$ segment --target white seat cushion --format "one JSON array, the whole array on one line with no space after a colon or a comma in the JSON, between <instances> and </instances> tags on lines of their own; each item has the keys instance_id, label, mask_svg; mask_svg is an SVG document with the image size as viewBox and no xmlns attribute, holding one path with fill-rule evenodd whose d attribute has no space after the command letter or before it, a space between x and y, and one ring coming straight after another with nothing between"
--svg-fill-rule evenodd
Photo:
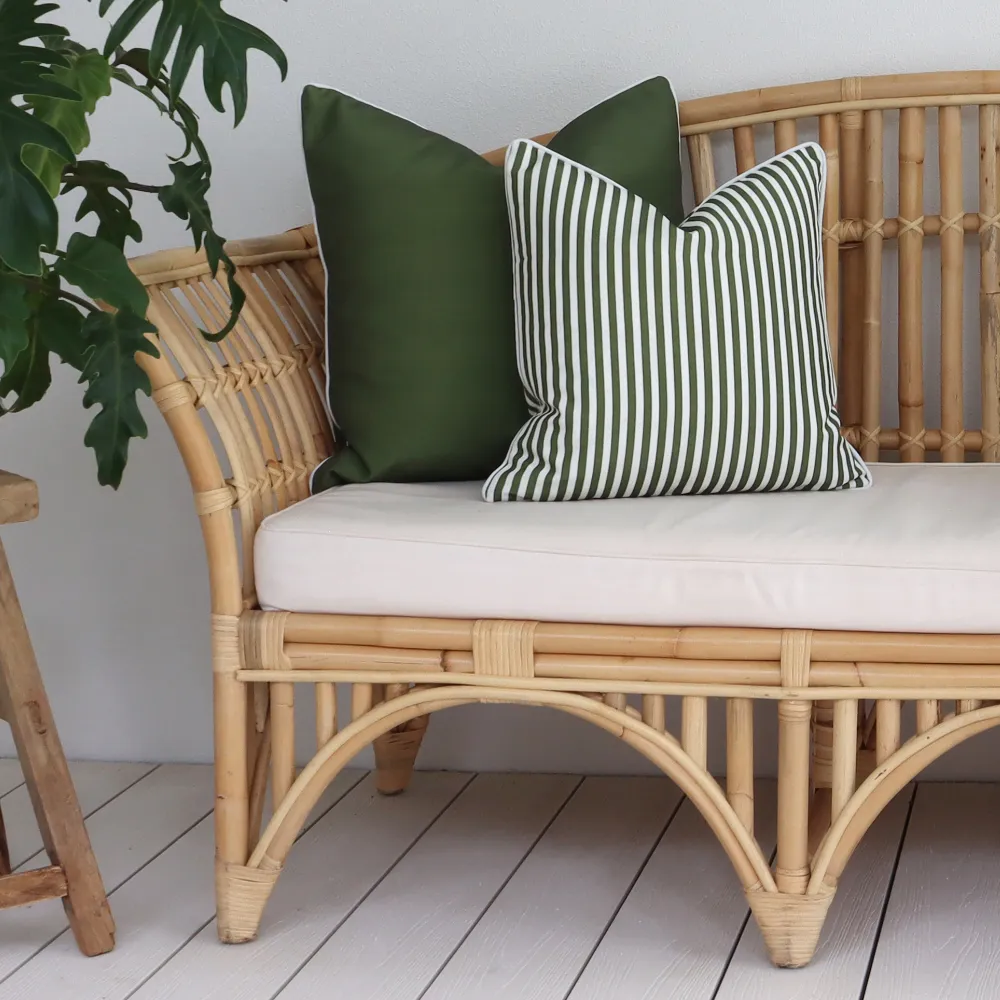
<instances>
[{"instance_id":1,"label":"white seat cushion","mask_svg":"<svg viewBox=\"0 0 1000 1000\"><path fill-rule=\"evenodd\" d=\"M265 519L255 538L257 595L263 607L304 612L513 619L654 625L693 625L935 632L1000 632L1000 465L880 465L873 465L873 488L843 492L685 496L558 503L483 503L478 483L359 485L329 490Z\"/></svg>"}]
</instances>

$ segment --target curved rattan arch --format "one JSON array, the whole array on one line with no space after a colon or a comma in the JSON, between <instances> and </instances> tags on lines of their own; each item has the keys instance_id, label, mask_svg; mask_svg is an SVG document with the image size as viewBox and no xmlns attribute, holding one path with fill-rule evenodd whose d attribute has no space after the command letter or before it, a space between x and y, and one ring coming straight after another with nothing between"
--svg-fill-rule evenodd
<instances>
[{"instance_id":1,"label":"curved rattan arch","mask_svg":"<svg viewBox=\"0 0 1000 1000\"><path fill-rule=\"evenodd\" d=\"M261 887L273 880L310 803L356 749L374 740L382 790L405 788L423 730L413 720L448 706L491 700L546 705L581 716L631 744L677 781L704 815L737 869L776 963L800 964L810 958L835 882L862 835L894 793L948 748L1000 721L1000 636L789 632L732 628L639 628L610 624L515 623L536 642L505 649L518 673L500 678L490 650L475 645L482 624L497 643L509 624L417 619L348 621L349 616L269 615L258 611L251 551L262 518L307 497L309 473L336 448L325 396L323 361L325 277L312 224L279 235L228 244L248 300L240 322L221 346L206 342L198 329L219 325L229 295L223 276L212 276L203 250L163 251L137 259L132 266L150 293L149 317L158 328L161 357L139 356L186 465L205 542L211 585L216 742L216 830L220 936L242 941L256 933ZM759 147L789 148L805 119L828 154L829 180L823 219L824 278L845 433L867 459L1000 459L1000 71L843 78L695 99L680 106L696 201L715 188L728 142L737 172L753 166ZM771 700L779 702L777 861L772 875L754 838L754 704ZM924 397L923 249L933 241L941 250L941 425L926 427ZM316 692L317 756L296 779L294 697L303 680ZM898 427L882 427L882 333L894 327L899 344ZM727 773L723 790L706 770L710 699L726 702ZM965 287L974 281L980 293L980 379L967 380ZM968 106L978 106L978 188L972 200L963 186ZM939 139L940 210L928 211L924 192L928 135ZM898 261L899 323L883 323L883 260ZM253 850L268 775L276 810ZM338 732L337 688L349 684L351 723ZM899 209L885 207L884 175L898 169ZM915 701L916 735L904 739L901 705ZM681 702L681 729L667 732L666 697ZM979 274L966 263L965 239L979 240ZM944 700L955 700L955 717L941 721ZM865 695L876 703L867 717L858 709ZM642 696L641 714L627 701L628 694ZM963 394L980 391L978 411ZM964 423L974 410L980 426Z\"/></svg>"},{"instance_id":2,"label":"curved rattan arch","mask_svg":"<svg viewBox=\"0 0 1000 1000\"><path fill-rule=\"evenodd\" d=\"M505 689L504 702L557 708L593 722L617 734L656 765L679 786L697 808L722 844L745 888L759 886L774 892L774 881L765 858L738 818L716 783L686 755L674 741L628 715L586 697L559 692L520 691ZM457 687L446 690L419 690L382 705L350 725L322 747L303 770L261 836L249 860L248 867L280 867L320 795L352 757L381 734L416 717L452 707L497 700L474 687Z\"/></svg>"},{"instance_id":3,"label":"curved rattan arch","mask_svg":"<svg viewBox=\"0 0 1000 1000\"><path fill-rule=\"evenodd\" d=\"M861 784L825 836L814 857L808 892L817 892L824 883L835 885L863 836L894 796L930 764L961 743L1000 724L1000 705L992 705L958 716L952 716L926 732L913 737L880 766Z\"/></svg>"}]
</instances>

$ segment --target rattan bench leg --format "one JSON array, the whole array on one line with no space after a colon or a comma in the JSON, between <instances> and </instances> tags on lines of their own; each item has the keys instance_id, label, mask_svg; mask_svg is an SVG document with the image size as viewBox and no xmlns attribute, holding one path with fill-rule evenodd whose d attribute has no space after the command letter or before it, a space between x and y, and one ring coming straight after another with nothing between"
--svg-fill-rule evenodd
<instances>
[{"instance_id":1,"label":"rattan bench leg","mask_svg":"<svg viewBox=\"0 0 1000 1000\"><path fill-rule=\"evenodd\" d=\"M221 942L228 944L245 943L256 939L264 908L280 874L281 868L252 868L216 860L216 890L218 935Z\"/></svg>"},{"instance_id":2,"label":"rattan bench leg","mask_svg":"<svg viewBox=\"0 0 1000 1000\"><path fill-rule=\"evenodd\" d=\"M373 743L376 766L376 788L381 795L392 796L405 791L411 780L415 761L428 725L429 717L425 715L413 720L382 736L375 739Z\"/></svg>"}]
</instances>

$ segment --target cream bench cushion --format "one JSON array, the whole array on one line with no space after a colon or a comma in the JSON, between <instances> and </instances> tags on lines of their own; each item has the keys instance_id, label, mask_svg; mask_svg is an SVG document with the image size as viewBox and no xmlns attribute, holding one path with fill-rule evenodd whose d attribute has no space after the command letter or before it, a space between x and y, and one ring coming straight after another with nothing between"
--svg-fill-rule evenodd
<instances>
[{"instance_id":1,"label":"cream bench cushion","mask_svg":"<svg viewBox=\"0 0 1000 1000\"><path fill-rule=\"evenodd\" d=\"M935 632L1000 632L1000 465L880 465L872 465L874 484L868 491L663 497L582 502L484 504L479 483L379 484L341 487L307 499L266 519L255 537L257 593L262 607L301 612L562 621L651 625L688 625Z\"/></svg>"}]
</instances>

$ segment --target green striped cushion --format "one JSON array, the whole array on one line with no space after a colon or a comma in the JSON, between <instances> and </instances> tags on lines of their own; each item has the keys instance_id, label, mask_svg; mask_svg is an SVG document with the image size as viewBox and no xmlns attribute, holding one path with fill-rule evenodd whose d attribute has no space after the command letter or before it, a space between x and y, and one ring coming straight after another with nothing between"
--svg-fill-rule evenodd
<instances>
[{"instance_id":1,"label":"green striped cushion","mask_svg":"<svg viewBox=\"0 0 1000 1000\"><path fill-rule=\"evenodd\" d=\"M514 255L518 363L531 415L511 444L507 457L482 487L485 500L562 500L700 493L857 488L870 484L868 469L840 433L824 305L820 232L827 163L821 147L809 142L777 156L720 187L679 226L615 182L531 141L519 140L508 149L505 171Z\"/></svg>"}]
</instances>

